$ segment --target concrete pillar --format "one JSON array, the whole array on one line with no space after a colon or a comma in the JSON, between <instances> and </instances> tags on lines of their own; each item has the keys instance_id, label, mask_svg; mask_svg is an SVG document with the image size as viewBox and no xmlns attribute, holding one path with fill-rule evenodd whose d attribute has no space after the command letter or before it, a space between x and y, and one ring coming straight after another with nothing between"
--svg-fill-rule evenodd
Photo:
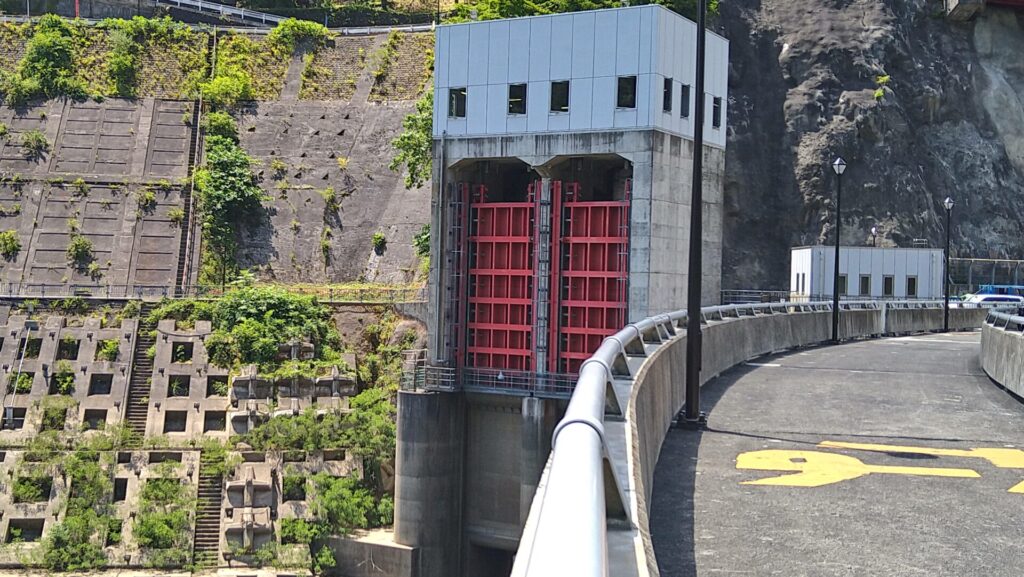
<instances>
[{"instance_id":1,"label":"concrete pillar","mask_svg":"<svg viewBox=\"0 0 1024 577\"><path fill-rule=\"evenodd\" d=\"M398 399L397 430L395 537L397 543L419 549L419 567L415 574L421 577L450 577L461 573L460 565L462 534L462 471L465 411L463 397L456 393L400 391Z\"/></svg>"},{"instance_id":2,"label":"concrete pillar","mask_svg":"<svg viewBox=\"0 0 1024 577\"><path fill-rule=\"evenodd\" d=\"M522 398L522 432L521 436L522 442L520 474L521 479L520 502L520 514L521 524L525 524L537 487L550 453L552 425L554 418L554 401L531 397Z\"/></svg>"}]
</instances>

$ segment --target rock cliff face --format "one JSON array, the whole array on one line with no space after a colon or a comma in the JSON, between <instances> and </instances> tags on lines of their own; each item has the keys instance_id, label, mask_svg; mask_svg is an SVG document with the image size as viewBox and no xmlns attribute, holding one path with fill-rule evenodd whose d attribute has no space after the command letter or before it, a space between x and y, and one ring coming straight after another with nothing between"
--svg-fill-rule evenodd
<instances>
[{"instance_id":1,"label":"rock cliff face","mask_svg":"<svg viewBox=\"0 0 1024 577\"><path fill-rule=\"evenodd\" d=\"M869 244L871 226L877 226L881 246L910 246L915 238L940 247L944 237L944 197L956 199L953 243L955 256L1022 258L1024 246L1024 71L1024 13L989 7L972 23L946 21L941 0L732 0L722 3L718 25L731 42L729 141L726 166L723 286L727 288L788 288L790 246L834 242L835 177L828 165L839 154L849 165L843 180L842 243Z\"/></svg>"}]
</instances>

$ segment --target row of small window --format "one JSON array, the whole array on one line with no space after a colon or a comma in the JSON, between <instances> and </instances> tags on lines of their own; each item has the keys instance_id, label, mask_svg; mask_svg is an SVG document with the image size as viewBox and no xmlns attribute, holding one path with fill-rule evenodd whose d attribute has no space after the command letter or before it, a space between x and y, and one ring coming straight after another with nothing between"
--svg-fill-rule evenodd
<instances>
[{"instance_id":1,"label":"row of small window","mask_svg":"<svg viewBox=\"0 0 1024 577\"><path fill-rule=\"evenodd\" d=\"M871 275L859 275L859 289L858 296L867 296L871 294ZM895 277L891 275L883 275L883 289L882 296L890 297L894 296ZM918 297L918 280L916 276L908 276L906 279L906 297ZM844 274L839 275L838 289L839 295L848 296L848 277ZM797 294L806 294L806 273L801 273L797 275Z\"/></svg>"},{"instance_id":2,"label":"row of small window","mask_svg":"<svg viewBox=\"0 0 1024 577\"><path fill-rule=\"evenodd\" d=\"M637 101L637 76L622 76L617 78L617 90L616 107L622 109L635 109ZM550 85L550 113L569 113L570 97L570 81L553 81ZM508 85L508 115L521 115L527 113L527 101L528 85L524 83ZM449 88L449 98L448 117L453 118L466 118L467 87ZM665 78L663 92L663 112L672 113L674 101L674 82L672 78ZM682 84L680 91L680 118L690 117L690 85ZM721 125L722 101L721 97L714 97L712 108L712 126L718 129Z\"/></svg>"}]
</instances>

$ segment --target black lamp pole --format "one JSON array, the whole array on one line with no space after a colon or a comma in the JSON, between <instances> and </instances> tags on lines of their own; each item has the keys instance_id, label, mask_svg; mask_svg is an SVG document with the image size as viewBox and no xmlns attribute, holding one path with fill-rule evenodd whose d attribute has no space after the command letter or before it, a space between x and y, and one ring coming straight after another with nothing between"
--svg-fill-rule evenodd
<instances>
[{"instance_id":1,"label":"black lamp pole","mask_svg":"<svg viewBox=\"0 0 1024 577\"><path fill-rule=\"evenodd\" d=\"M706 33L705 28L706 0L697 0L697 21L694 132L688 272L686 378L685 389L684 421L687 426L700 426L704 419L700 411L700 379L702 342L700 309L701 305L702 261L702 180L703 136L705 112L705 53Z\"/></svg>"},{"instance_id":2,"label":"black lamp pole","mask_svg":"<svg viewBox=\"0 0 1024 577\"><path fill-rule=\"evenodd\" d=\"M834 263L833 294L832 317L832 340L835 344L839 342L839 299L840 255L841 209L841 179L846 167L846 163L840 156L831 165L837 176L836 213L835 240Z\"/></svg>"},{"instance_id":3,"label":"black lamp pole","mask_svg":"<svg viewBox=\"0 0 1024 577\"><path fill-rule=\"evenodd\" d=\"M946 238L944 254L944 266L943 270L944 282L944 319L943 328L944 332L949 332L949 293L950 285L949 280L950 276L949 263L950 243L951 221L951 212L955 202L948 196L943 203L946 213Z\"/></svg>"}]
</instances>

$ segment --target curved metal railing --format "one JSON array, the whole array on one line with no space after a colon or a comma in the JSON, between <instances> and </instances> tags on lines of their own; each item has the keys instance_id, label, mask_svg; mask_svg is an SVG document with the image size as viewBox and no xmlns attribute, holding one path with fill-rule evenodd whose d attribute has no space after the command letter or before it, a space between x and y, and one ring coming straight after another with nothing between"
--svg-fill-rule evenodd
<instances>
[{"instance_id":1,"label":"curved metal railing","mask_svg":"<svg viewBox=\"0 0 1024 577\"><path fill-rule=\"evenodd\" d=\"M603 341L595 353L582 364L576 385L563 419L557 425L553 433L552 452L543 494L530 512L536 516L535 531L524 532L513 572L514 577L560 576L569 575L603 577L609 576L607 531L608 507L622 507L618 513L628 515L623 492L613 478L609 480L604 464L607 454L604 421L606 413L619 412L609 391L614 378L630 376L629 357L646 357L645 345L665 342L686 326L687 310L654 316L628 325ZM700 309L703 324L739 318L792 313L832 311L832 302L781 302L713 306ZM840 301L840 310L917 309L942 308L944 301ZM1014 317L1017 326L1024 327L1024 317ZM606 491L617 491L619 495L608 496Z\"/></svg>"}]
</instances>

